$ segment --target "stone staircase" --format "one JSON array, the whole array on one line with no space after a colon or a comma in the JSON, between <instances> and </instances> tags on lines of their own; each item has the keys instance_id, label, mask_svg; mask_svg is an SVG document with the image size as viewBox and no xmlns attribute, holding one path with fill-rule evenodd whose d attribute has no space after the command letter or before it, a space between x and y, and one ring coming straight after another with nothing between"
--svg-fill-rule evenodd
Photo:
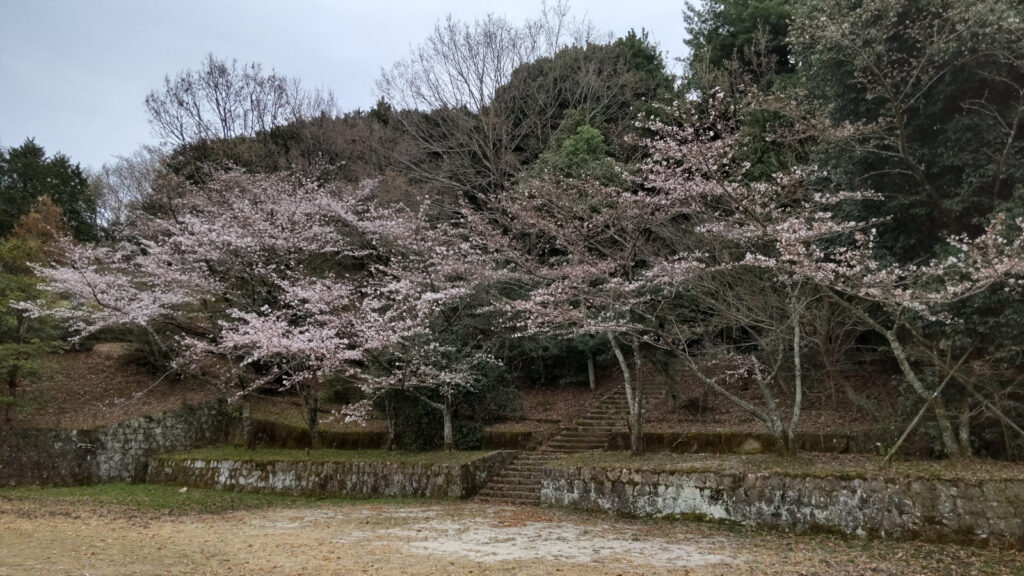
<instances>
[{"instance_id":1,"label":"stone staircase","mask_svg":"<svg viewBox=\"0 0 1024 576\"><path fill-rule=\"evenodd\" d=\"M483 503L515 505L538 505L540 501L541 482L543 470L550 463L568 454L604 450L612 433L628 432L627 422L628 414L624 388L615 387L603 397L586 414L576 419L570 426L565 426L538 450L522 452L475 496L474 500ZM645 390L645 406L664 397L665 388L647 386Z\"/></svg>"},{"instance_id":2,"label":"stone staircase","mask_svg":"<svg viewBox=\"0 0 1024 576\"><path fill-rule=\"evenodd\" d=\"M474 501L493 504L520 505L538 505L540 501L542 470L548 464L564 455L560 453L542 450L521 452L512 462L495 477L491 479L483 489L474 497Z\"/></svg>"}]
</instances>

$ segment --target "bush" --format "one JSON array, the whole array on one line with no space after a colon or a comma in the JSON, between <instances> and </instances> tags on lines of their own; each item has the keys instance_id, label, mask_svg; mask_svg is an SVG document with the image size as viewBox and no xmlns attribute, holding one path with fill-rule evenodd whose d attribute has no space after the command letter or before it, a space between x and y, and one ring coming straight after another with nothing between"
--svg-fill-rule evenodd
<instances>
[{"instance_id":1,"label":"bush","mask_svg":"<svg viewBox=\"0 0 1024 576\"><path fill-rule=\"evenodd\" d=\"M380 395L374 402L375 408L386 415L389 402L395 418L395 430L394 447L401 450L416 451L440 450L443 446L443 421L440 411L413 395L401 391L393 390ZM456 450L472 450L481 449L483 442L483 427L477 422L457 418L453 423L453 433Z\"/></svg>"},{"instance_id":2,"label":"bush","mask_svg":"<svg viewBox=\"0 0 1024 576\"><path fill-rule=\"evenodd\" d=\"M604 341L587 336L568 339L540 338L531 338L519 340L514 347L506 351L504 362L517 381L525 382L534 387L584 383L588 381L587 357L593 355L596 368L599 372L615 363Z\"/></svg>"},{"instance_id":3,"label":"bush","mask_svg":"<svg viewBox=\"0 0 1024 576\"><path fill-rule=\"evenodd\" d=\"M453 431L455 446L457 450L478 450L482 448L483 444L483 428L479 423L470 421L458 420L453 423Z\"/></svg>"},{"instance_id":4,"label":"bush","mask_svg":"<svg viewBox=\"0 0 1024 576\"><path fill-rule=\"evenodd\" d=\"M491 422L507 419L514 419L522 416L522 406L517 391L509 384L507 372L503 370L497 370L487 375L473 390L462 393L458 398L457 417L480 422Z\"/></svg>"}]
</instances>

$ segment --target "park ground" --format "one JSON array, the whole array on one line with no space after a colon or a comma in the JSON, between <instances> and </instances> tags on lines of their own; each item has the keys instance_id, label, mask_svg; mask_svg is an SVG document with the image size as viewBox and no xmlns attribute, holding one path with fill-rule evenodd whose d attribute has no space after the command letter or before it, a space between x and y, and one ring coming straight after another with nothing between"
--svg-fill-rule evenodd
<instances>
[{"instance_id":1,"label":"park ground","mask_svg":"<svg viewBox=\"0 0 1024 576\"><path fill-rule=\"evenodd\" d=\"M493 507L474 503L439 501L321 501L152 486L110 485L67 489L0 489L0 575L154 575L158 574L291 576L307 574L458 575L510 574L523 575L961 575L1024 575L1024 557L1019 552L960 546L843 538L827 535L792 535L682 520L642 520L533 508Z\"/></svg>"}]
</instances>

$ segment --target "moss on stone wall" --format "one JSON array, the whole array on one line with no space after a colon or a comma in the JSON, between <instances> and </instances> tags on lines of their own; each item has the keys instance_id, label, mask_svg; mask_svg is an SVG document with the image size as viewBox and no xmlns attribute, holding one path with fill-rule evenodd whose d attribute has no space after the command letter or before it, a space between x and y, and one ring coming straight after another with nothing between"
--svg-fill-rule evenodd
<instances>
[{"instance_id":1,"label":"moss on stone wall","mask_svg":"<svg viewBox=\"0 0 1024 576\"><path fill-rule=\"evenodd\" d=\"M793 470L760 471L731 468L647 466L606 463L576 464L562 462L543 471L541 501L545 504L585 510L606 511L642 517L699 517L802 532L840 532L846 534L982 543L1021 548L1024 544L1024 476L1002 478L901 476L895 471L883 476L821 475Z\"/></svg>"},{"instance_id":2,"label":"moss on stone wall","mask_svg":"<svg viewBox=\"0 0 1024 576\"><path fill-rule=\"evenodd\" d=\"M105 427L86 430L40 429L0 429L0 485L78 485L114 481L136 481L145 476L147 457L159 453L177 451L224 441L228 420L222 403L211 403L131 420Z\"/></svg>"},{"instance_id":3,"label":"moss on stone wall","mask_svg":"<svg viewBox=\"0 0 1024 576\"><path fill-rule=\"evenodd\" d=\"M314 453L307 459L299 452L275 459L270 451L264 456L258 451L246 459L216 458L217 453L161 456L150 460L147 481L154 483L255 492L322 497L353 497L358 498L391 497L464 498L474 495L491 476L510 462L516 452L467 453L452 455L425 453L389 458L386 452L356 453L330 458Z\"/></svg>"}]
</instances>

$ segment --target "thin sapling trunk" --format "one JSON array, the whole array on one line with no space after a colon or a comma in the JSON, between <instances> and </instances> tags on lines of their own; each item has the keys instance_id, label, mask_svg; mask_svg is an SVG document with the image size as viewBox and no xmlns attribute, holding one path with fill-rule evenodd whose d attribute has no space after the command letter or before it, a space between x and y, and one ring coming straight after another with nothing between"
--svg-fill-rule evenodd
<instances>
[{"instance_id":1,"label":"thin sapling trunk","mask_svg":"<svg viewBox=\"0 0 1024 576\"><path fill-rule=\"evenodd\" d=\"M248 398L244 396L241 407L242 433L243 445L246 450L255 450L255 436L252 419L251 408L251 404Z\"/></svg>"},{"instance_id":2,"label":"thin sapling trunk","mask_svg":"<svg viewBox=\"0 0 1024 576\"><path fill-rule=\"evenodd\" d=\"M445 452L451 452L455 449L453 425L452 404L450 396L446 398L446 399L443 405L443 448Z\"/></svg>"},{"instance_id":3,"label":"thin sapling trunk","mask_svg":"<svg viewBox=\"0 0 1024 576\"><path fill-rule=\"evenodd\" d=\"M592 352L588 352L587 357L588 378L589 382L590 390L592 391L596 389L595 365Z\"/></svg>"},{"instance_id":4,"label":"thin sapling trunk","mask_svg":"<svg viewBox=\"0 0 1024 576\"><path fill-rule=\"evenodd\" d=\"M310 445L311 449L316 450L320 448L321 444L319 430L319 407L318 398L316 394L311 391L304 396L307 427L310 435Z\"/></svg>"},{"instance_id":5,"label":"thin sapling trunk","mask_svg":"<svg viewBox=\"0 0 1024 576\"><path fill-rule=\"evenodd\" d=\"M642 416L640 410L640 403L639 390L634 390L632 371L626 358L614 336L609 332L607 336L611 344L612 350L618 361L622 370L627 404L629 411L628 421L630 437L631 452L635 455L641 455L644 451L642 432Z\"/></svg>"}]
</instances>

